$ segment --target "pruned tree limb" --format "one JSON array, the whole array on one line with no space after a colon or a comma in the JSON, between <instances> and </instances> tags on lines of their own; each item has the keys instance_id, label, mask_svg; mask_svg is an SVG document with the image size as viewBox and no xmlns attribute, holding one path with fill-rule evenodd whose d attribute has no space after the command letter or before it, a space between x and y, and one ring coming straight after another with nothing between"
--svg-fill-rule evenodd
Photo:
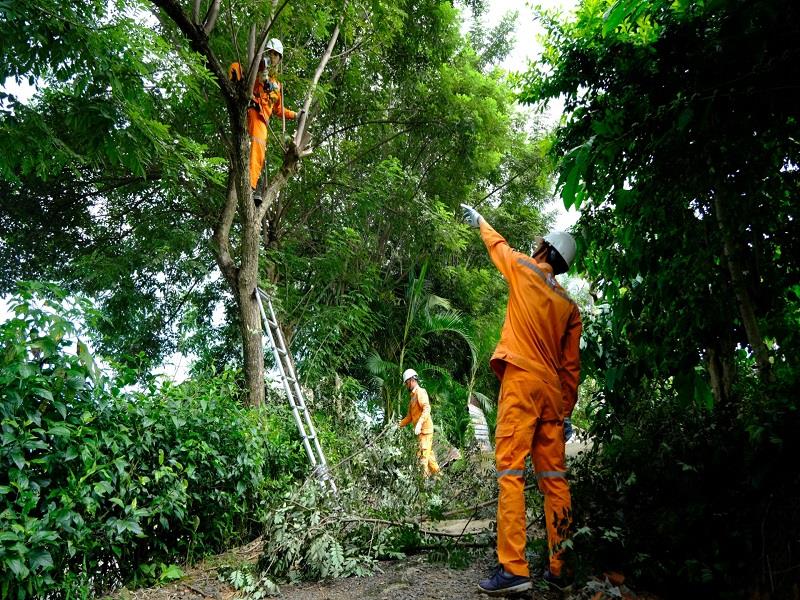
<instances>
[{"instance_id":1,"label":"pruned tree limb","mask_svg":"<svg viewBox=\"0 0 800 600\"><path fill-rule=\"evenodd\" d=\"M306 95L303 107L294 137L294 144L302 151L307 143L307 136L305 135L308 121L308 112L317 86L322 73L331 57L333 49L338 39L340 29L345 17L347 5L346 3L342 10L342 14L332 34L325 51L318 65L311 83Z\"/></svg>"},{"instance_id":2,"label":"pruned tree limb","mask_svg":"<svg viewBox=\"0 0 800 600\"><path fill-rule=\"evenodd\" d=\"M468 512L476 511L477 510L497 503L498 498L493 498L493 499L483 502L473 506L456 509L441 514L442 517L449 517ZM523 491L526 491L538 486L537 483L526 485Z\"/></svg>"},{"instance_id":3,"label":"pruned tree limb","mask_svg":"<svg viewBox=\"0 0 800 600\"><path fill-rule=\"evenodd\" d=\"M414 526L419 528L420 533L428 536L454 538L461 538L463 535L463 531L458 533L421 529L419 522L410 520L400 521L394 521L382 519L354 516L340 517L338 521L344 523L371 523L397 527L406 526Z\"/></svg>"}]
</instances>

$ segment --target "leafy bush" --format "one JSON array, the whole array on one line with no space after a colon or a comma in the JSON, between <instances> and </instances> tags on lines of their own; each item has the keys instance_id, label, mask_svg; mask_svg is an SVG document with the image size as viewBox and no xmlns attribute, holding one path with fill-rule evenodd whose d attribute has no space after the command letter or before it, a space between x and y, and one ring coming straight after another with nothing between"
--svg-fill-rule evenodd
<instances>
[{"instance_id":1,"label":"leafy bush","mask_svg":"<svg viewBox=\"0 0 800 600\"><path fill-rule=\"evenodd\" d=\"M618 384L613 392L606 388L589 407L594 408L592 432L596 451L583 457L574 468L573 496L578 519L588 525L583 531L589 535L574 541L583 560L606 569L622 570L648 586L672 597L685 597L702 592L711 597L738 597L767 590L781 598L795 584L800 518L796 506L800 491L800 472L796 461L800 448L796 432L800 424L795 383L779 382L756 389L753 376L742 376L737 385L738 405L710 407L695 389L682 389L680 376L665 382L629 379ZM748 373L747 364L742 364L739 372Z\"/></svg>"},{"instance_id":2,"label":"leafy bush","mask_svg":"<svg viewBox=\"0 0 800 600\"><path fill-rule=\"evenodd\" d=\"M0 325L0 415L3 421L0 454L0 594L3 598L58 597L111 587L131 580L146 581L176 572L165 565L211 552L255 533L271 493L278 493L304 463L296 445L284 444L274 432L288 423L287 415L243 409L238 402L238 390L230 372L181 385L152 386L141 392L123 392L122 381L104 377L84 344L77 340L75 324L91 317L90 306L80 302L69 304L58 290L46 289L49 299L39 300L34 296L42 287L25 288L13 301L14 317Z\"/></svg>"}]
</instances>

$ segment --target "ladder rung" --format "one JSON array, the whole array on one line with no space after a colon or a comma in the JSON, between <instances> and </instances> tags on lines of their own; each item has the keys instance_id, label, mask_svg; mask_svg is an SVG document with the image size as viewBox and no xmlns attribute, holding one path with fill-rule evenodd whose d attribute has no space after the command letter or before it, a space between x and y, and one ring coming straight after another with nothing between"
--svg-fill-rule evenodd
<instances>
[{"instance_id":1,"label":"ladder rung","mask_svg":"<svg viewBox=\"0 0 800 600\"><path fill-rule=\"evenodd\" d=\"M325 463L325 459L320 446L318 433L306 434L307 429L314 430L308 409L305 403L293 362L292 356L286 343L270 298L266 293L257 288L257 293L265 302L259 307L269 335L264 335L267 345L275 352L277 359L277 368L280 379L284 386L290 406L294 412L299 432L315 474L319 479L324 488L326 483L333 493L337 493L336 485ZM308 423L308 428L302 423L303 419Z\"/></svg>"}]
</instances>

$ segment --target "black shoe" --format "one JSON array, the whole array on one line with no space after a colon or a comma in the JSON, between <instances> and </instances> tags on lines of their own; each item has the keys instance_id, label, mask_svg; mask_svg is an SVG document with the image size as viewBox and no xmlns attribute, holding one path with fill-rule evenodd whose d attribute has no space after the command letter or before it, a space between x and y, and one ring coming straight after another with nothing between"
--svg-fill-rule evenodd
<instances>
[{"instance_id":1,"label":"black shoe","mask_svg":"<svg viewBox=\"0 0 800 600\"><path fill-rule=\"evenodd\" d=\"M563 576L556 576L552 574L548 568L544 570L543 577L544 581L548 583L551 586L563 592L570 591L572 588L572 582L568 582Z\"/></svg>"},{"instance_id":2,"label":"black shoe","mask_svg":"<svg viewBox=\"0 0 800 600\"><path fill-rule=\"evenodd\" d=\"M503 596L509 594L519 593L530 590L532 586L531 581L529 577L518 576L505 572L500 564L489 578L480 581L478 585L479 591L490 596Z\"/></svg>"},{"instance_id":3,"label":"black shoe","mask_svg":"<svg viewBox=\"0 0 800 600\"><path fill-rule=\"evenodd\" d=\"M253 195L253 200L256 207L258 207L261 205L262 201L262 199L260 195Z\"/></svg>"}]
</instances>

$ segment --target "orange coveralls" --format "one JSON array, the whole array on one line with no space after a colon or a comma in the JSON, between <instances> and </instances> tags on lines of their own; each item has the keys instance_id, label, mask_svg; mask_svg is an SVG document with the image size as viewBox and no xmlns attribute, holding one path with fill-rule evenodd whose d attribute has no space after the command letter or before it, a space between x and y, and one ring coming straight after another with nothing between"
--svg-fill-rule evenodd
<instances>
[{"instance_id":1,"label":"orange coveralls","mask_svg":"<svg viewBox=\"0 0 800 600\"><path fill-rule=\"evenodd\" d=\"M425 477L438 473L440 469L434 452L432 448L433 430L433 422L429 412L431 412L429 398L427 392L424 388L417 386L411 392L411 398L406 417L400 421L399 427L403 427L411 423L416 427L417 423L422 420L421 432L418 436L418 451L417 456Z\"/></svg>"},{"instance_id":2,"label":"orange coveralls","mask_svg":"<svg viewBox=\"0 0 800 600\"><path fill-rule=\"evenodd\" d=\"M553 575L560 576L563 565L562 543L566 538L571 521L571 501L566 473L563 419L571 415L576 403L580 369L579 344L582 326L578 308L554 278L551 266L512 249L503 237L482 219L480 225L481 235L493 262L509 284L509 296L506 317L501 336L490 363L501 383L496 432L496 457L499 492L497 522L497 560L507 572L520 576L529 576L529 567L525 557L526 537L526 521L524 487L525 456L531 455L539 487L543 494L549 552L549 568Z\"/></svg>"},{"instance_id":3,"label":"orange coveralls","mask_svg":"<svg viewBox=\"0 0 800 600\"><path fill-rule=\"evenodd\" d=\"M250 160L249 164L251 188L255 190L264 165L267 147L268 131L268 121L273 114L291 120L296 119L296 112L283 108L283 96L281 84L274 77L270 77L267 83L257 79L253 89L252 103L247 112L247 125L251 141ZM239 63L233 63L228 70L230 80L239 80L243 78L242 70Z\"/></svg>"}]
</instances>

